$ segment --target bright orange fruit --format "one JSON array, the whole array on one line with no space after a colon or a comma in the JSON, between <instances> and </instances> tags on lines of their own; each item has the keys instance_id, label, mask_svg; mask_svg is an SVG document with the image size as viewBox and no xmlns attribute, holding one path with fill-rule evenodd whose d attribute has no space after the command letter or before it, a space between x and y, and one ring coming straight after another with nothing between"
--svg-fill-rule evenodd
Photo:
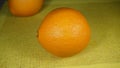
<instances>
[{"instance_id":1,"label":"bright orange fruit","mask_svg":"<svg viewBox=\"0 0 120 68\"><path fill-rule=\"evenodd\" d=\"M65 8L61 7L63 8L58 8L50 12L45 18L40 26L39 30L38 31L38 39L40 43L47 51L57 56L62 57L66 57L74 55L78 53L82 50L87 46L90 39L90 28L84 16L78 11L74 9L70 8Z\"/></svg>"},{"instance_id":2,"label":"bright orange fruit","mask_svg":"<svg viewBox=\"0 0 120 68\"><path fill-rule=\"evenodd\" d=\"M8 0L9 8L11 13L16 16L30 16L35 14L41 9L43 2L43 0Z\"/></svg>"}]
</instances>

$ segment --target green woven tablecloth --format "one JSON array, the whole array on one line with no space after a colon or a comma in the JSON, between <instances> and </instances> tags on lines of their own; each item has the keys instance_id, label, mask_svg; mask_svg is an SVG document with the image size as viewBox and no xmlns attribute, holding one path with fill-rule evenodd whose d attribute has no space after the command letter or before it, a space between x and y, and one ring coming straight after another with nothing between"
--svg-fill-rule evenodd
<instances>
[{"instance_id":1,"label":"green woven tablecloth","mask_svg":"<svg viewBox=\"0 0 120 68\"><path fill-rule=\"evenodd\" d=\"M10 14L9 10L8 12L7 2L0 11L0 68L108 68L120 68L120 0L105 0L105 2L102 0L101 1L95 0L97 1L91 0L65 0L46 0L46 2L45 2L42 10L37 14L33 16L29 17L16 17ZM90 42L87 48L80 53L74 56L66 58L59 58L52 55L45 51L40 45L37 40L36 34L37 36L37 30L41 22L47 13L56 8L58 8L59 7L69 7L74 8L81 11L84 14L88 21L90 25L92 32L92 37Z\"/></svg>"}]
</instances>

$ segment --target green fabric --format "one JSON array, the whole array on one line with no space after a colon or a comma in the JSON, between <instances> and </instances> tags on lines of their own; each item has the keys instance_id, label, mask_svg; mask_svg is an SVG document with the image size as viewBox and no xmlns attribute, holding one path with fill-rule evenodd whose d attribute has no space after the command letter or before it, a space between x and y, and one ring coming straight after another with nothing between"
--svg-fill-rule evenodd
<instances>
[{"instance_id":1,"label":"green fabric","mask_svg":"<svg viewBox=\"0 0 120 68\"><path fill-rule=\"evenodd\" d=\"M99 64L87 65L75 66L69 66L57 67L60 68L119 68L120 67L120 63L102 63L104 64Z\"/></svg>"},{"instance_id":2,"label":"green fabric","mask_svg":"<svg viewBox=\"0 0 120 68\"><path fill-rule=\"evenodd\" d=\"M0 9L0 68L89 68L87 67L92 68L120 68L120 2L94 2L87 2L81 3L80 0L73 1L67 0L63 2L63 0L59 1L54 0L50 0L47 2L45 2L43 9L37 14L33 16L29 17L16 17L10 14L9 10L8 12L7 2L3 7L1 11ZM70 7L76 9L80 11L84 14L87 19L92 31L92 35L91 40L88 46L88 47L78 54L74 56L66 58L59 58L54 56L47 52L42 48L38 42L37 37L37 31L41 22L47 13L56 8L58 8L59 7Z\"/></svg>"}]
</instances>

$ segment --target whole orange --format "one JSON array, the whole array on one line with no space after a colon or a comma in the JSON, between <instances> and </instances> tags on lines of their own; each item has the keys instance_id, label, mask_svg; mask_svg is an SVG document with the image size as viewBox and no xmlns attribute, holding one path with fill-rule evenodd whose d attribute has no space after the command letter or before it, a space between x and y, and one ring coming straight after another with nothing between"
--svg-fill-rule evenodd
<instances>
[{"instance_id":1,"label":"whole orange","mask_svg":"<svg viewBox=\"0 0 120 68\"><path fill-rule=\"evenodd\" d=\"M39 30L38 31L38 39L40 43L47 51L57 56L62 57L66 57L74 55L78 53L82 50L87 46L90 39L90 28L84 16L77 10L71 8L67 8L61 7L63 8L58 8L50 12L45 18L40 26Z\"/></svg>"},{"instance_id":2,"label":"whole orange","mask_svg":"<svg viewBox=\"0 0 120 68\"><path fill-rule=\"evenodd\" d=\"M43 0L8 0L8 3L10 11L13 15L18 16L30 16L35 14L41 9L43 2Z\"/></svg>"}]
</instances>

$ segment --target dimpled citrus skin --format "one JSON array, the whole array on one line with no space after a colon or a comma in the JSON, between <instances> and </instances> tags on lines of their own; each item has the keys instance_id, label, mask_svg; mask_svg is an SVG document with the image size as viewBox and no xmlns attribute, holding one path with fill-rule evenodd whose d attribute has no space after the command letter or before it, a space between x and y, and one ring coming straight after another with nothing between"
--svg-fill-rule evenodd
<instances>
[{"instance_id":1,"label":"dimpled citrus skin","mask_svg":"<svg viewBox=\"0 0 120 68\"><path fill-rule=\"evenodd\" d=\"M9 9L12 14L16 16L30 16L36 14L38 12L40 12L38 11L42 8L43 0L8 0Z\"/></svg>"},{"instance_id":2,"label":"dimpled citrus skin","mask_svg":"<svg viewBox=\"0 0 120 68\"><path fill-rule=\"evenodd\" d=\"M74 9L70 8L62 8L64 7L55 9L48 14L45 18L40 26L40 28L38 30L38 39L41 45L49 52L57 56L62 57L67 57L72 56L78 53L82 50L87 46L90 39L90 29L88 24L84 16L78 11Z\"/></svg>"}]
</instances>

